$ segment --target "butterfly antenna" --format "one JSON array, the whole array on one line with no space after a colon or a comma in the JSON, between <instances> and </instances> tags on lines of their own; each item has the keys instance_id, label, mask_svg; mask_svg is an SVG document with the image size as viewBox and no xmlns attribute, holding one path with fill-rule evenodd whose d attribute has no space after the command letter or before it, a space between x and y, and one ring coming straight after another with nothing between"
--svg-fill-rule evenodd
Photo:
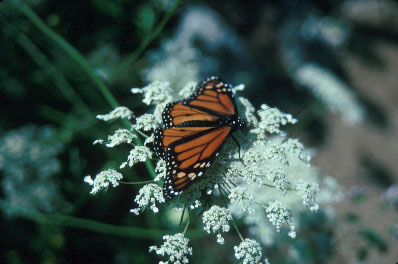
<instances>
[{"instance_id":1,"label":"butterfly antenna","mask_svg":"<svg viewBox=\"0 0 398 264\"><path fill-rule=\"evenodd\" d=\"M246 166L241 158L240 152L241 148L239 142L235 139L236 138L232 135L231 134L232 138L238 146L239 154L239 159L244 166L246 167Z\"/></svg>"}]
</instances>

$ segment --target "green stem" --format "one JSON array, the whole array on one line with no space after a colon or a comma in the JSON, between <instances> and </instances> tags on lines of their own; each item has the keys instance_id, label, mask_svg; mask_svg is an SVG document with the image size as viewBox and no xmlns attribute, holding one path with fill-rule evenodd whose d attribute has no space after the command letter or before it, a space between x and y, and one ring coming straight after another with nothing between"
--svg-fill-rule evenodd
<instances>
[{"instance_id":1,"label":"green stem","mask_svg":"<svg viewBox=\"0 0 398 264\"><path fill-rule=\"evenodd\" d=\"M234 218L231 213L231 221L234 228L240 238L243 243L244 239L237 226L235 222ZM219 186L220 194L221 197L224 204L225 208L228 208L228 206L225 200L225 197L223 192L224 192L220 185L217 186Z\"/></svg>"},{"instance_id":2,"label":"green stem","mask_svg":"<svg viewBox=\"0 0 398 264\"><path fill-rule=\"evenodd\" d=\"M273 185L264 183L262 183L262 185L276 189L277 189L277 187ZM294 189L287 187L286 186L286 190L291 191L295 190ZM239 176L244 177L243 175L238 173Z\"/></svg>"},{"instance_id":3,"label":"green stem","mask_svg":"<svg viewBox=\"0 0 398 264\"><path fill-rule=\"evenodd\" d=\"M268 184L263 183L264 186L270 187L276 189L277 189L276 186L275 186ZM291 191L294 190L288 187L286 187L286 188L287 191Z\"/></svg>"},{"instance_id":4,"label":"green stem","mask_svg":"<svg viewBox=\"0 0 398 264\"><path fill-rule=\"evenodd\" d=\"M141 131L137 129L135 129L136 132L145 138L149 138L150 137Z\"/></svg>"},{"instance_id":5,"label":"green stem","mask_svg":"<svg viewBox=\"0 0 398 264\"><path fill-rule=\"evenodd\" d=\"M51 74L49 74L54 80L55 85L63 95L72 105L77 113L84 111L88 115L90 112L89 108L85 104L79 95L73 88L60 72L56 68L56 67L49 62L46 57L26 35L22 33L19 33L16 38L17 43L24 48L26 52L30 55L34 62L40 67L47 70Z\"/></svg>"},{"instance_id":6,"label":"green stem","mask_svg":"<svg viewBox=\"0 0 398 264\"><path fill-rule=\"evenodd\" d=\"M129 67L142 53L149 45L162 31L165 26L174 13L175 9L179 6L179 1L177 0L174 6L167 12L159 23L154 30L148 37L143 40L137 49L122 62L117 66L113 69L111 70L110 74L113 78L118 74Z\"/></svg>"},{"instance_id":7,"label":"green stem","mask_svg":"<svg viewBox=\"0 0 398 264\"><path fill-rule=\"evenodd\" d=\"M53 41L71 57L81 68L87 75L96 86L98 90L102 93L105 98L112 107L117 107L118 103L101 79L96 75L94 73L92 68L88 62L82 54L75 48L71 45L63 38L46 25L41 19L29 6L18 0L12 0L11 3L19 10L43 33L50 39Z\"/></svg>"},{"instance_id":8,"label":"green stem","mask_svg":"<svg viewBox=\"0 0 398 264\"><path fill-rule=\"evenodd\" d=\"M76 62L92 81L107 101L112 107L120 106L116 100L102 80L98 76L94 74L93 70L88 62L83 55L63 38L46 25L35 13L30 7L18 0L12 0L11 3L19 10L41 31L50 39L56 43ZM153 165L148 158L145 163L147 169L153 178L156 177L156 173L154 169ZM134 138L134 142L138 145L143 145L142 140L138 137ZM124 124L129 128L131 127L130 123L126 120L123 120Z\"/></svg>"},{"instance_id":9,"label":"green stem","mask_svg":"<svg viewBox=\"0 0 398 264\"><path fill-rule=\"evenodd\" d=\"M152 183L155 181L153 180L149 180L147 181L132 182L128 182L120 181L120 183L127 184L136 185L143 184Z\"/></svg>"},{"instance_id":10,"label":"green stem","mask_svg":"<svg viewBox=\"0 0 398 264\"><path fill-rule=\"evenodd\" d=\"M185 234L189 226L191 218L189 213L188 215L188 219L186 225L184 229L183 234Z\"/></svg>"},{"instance_id":11,"label":"green stem","mask_svg":"<svg viewBox=\"0 0 398 264\"><path fill-rule=\"evenodd\" d=\"M88 230L100 233L126 237L148 239L159 239L165 232L164 230L149 228L151 229L134 227L113 225L92 220L84 219L76 217L59 214L46 214L31 210L12 206L12 205L0 199L0 209L4 211L5 213L19 216L31 220L40 224L58 226L65 226ZM194 238L203 236L203 231L199 229L189 232L189 237Z\"/></svg>"}]
</instances>

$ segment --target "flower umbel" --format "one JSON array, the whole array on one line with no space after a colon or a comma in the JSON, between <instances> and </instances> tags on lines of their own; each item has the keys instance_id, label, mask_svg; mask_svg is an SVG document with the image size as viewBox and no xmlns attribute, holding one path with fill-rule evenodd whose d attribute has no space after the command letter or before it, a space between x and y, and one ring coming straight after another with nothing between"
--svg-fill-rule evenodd
<instances>
[{"instance_id":1,"label":"flower umbel","mask_svg":"<svg viewBox=\"0 0 398 264\"><path fill-rule=\"evenodd\" d=\"M266 208L267 216L269 220L276 228L279 233L281 227L283 223L287 223L291 222L292 218L292 214L290 210L289 210L287 206L278 201L271 201L267 207Z\"/></svg>"},{"instance_id":2,"label":"flower umbel","mask_svg":"<svg viewBox=\"0 0 398 264\"><path fill-rule=\"evenodd\" d=\"M97 174L94 180L89 176L85 176L83 180L92 186L91 194L95 194L102 189L106 189L109 185L110 184L114 187L118 186L119 185L119 181L123 178L122 174L113 169L108 169Z\"/></svg>"},{"instance_id":3,"label":"flower umbel","mask_svg":"<svg viewBox=\"0 0 398 264\"><path fill-rule=\"evenodd\" d=\"M122 119L130 119L134 116L133 112L126 107L120 106L121 107L117 107L112 111L108 114L102 115L97 115L96 117L101 120L106 121L110 121L112 120L121 118Z\"/></svg>"},{"instance_id":4,"label":"flower umbel","mask_svg":"<svg viewBox=\"0 0 398 264\"><path fill-rule=\"evenodd\" d=\"M130 152L130 153L127 159L127 162L123 162L120 166L120 168L124 168L127 164L128 165L131 167L140 162L145 162L148 158L151 159L152 157L152 152L148 147L144 146L135 146Z\"/></svg>"},{"instance_id":5,"label":"flower umbel","mask_svg":"<svg viewBox=\"0 0 398 264\"><path fill-rule=\"evenodd\" d=\"M217 238L217 242L223 245L224 241L224 240L221 236L220 232L228 232L230 229L229 223L232 219L232 217L228 209L226 208L219 207L218 205L214 205L208 210L203 213L203 218L202 218L204 226L204 228L209 234L212 233L218 233Z\"/></svg>"},{"instance_id":6,"label":"flower umbel","mask_svg":"<svg viewBox=\"0 0 398 264\"><path fill-rule=\"evenodd\" d=\"M110 148L121 144L123 143L127 143L130 144L134 141L132 140L137 137L137 136L127 129L117 129L114 134L108 136L108 140L106 143L105 141L105 146L110 147ZM104 140L100 139L95 141L94 140L94 144L101 143L99 144L103 144L104 142Z\"/></svg>"},{"instance_id":7,"label":"flower umbel","mask_svg":"<svg viewBox=\"0 0 398 264\"><path fill-rule=\"evenodd\" d=\"M242 259L242 263L245 264L256 264L261 262L262 256L262 250L260 245L257 241L250 239L246 239L239 244L239 245L234 247L235 252L235 256L238 260Z\"/></svg>"},{"instance_id":8,"label":"flower umbel","mask_svg":"<svg viewBox=\"0 0 398 264\"><path fill-rule=\"evenodd\" d=\"M188 246L189 240L188 238L185 238L183 233L179 233L172 235L167 235L163 236L164 243L160 247L152 246L149 248L149 252L155 251L156 254L163 256L167 255L169 259L165 262L162 261L158 264L169 264L173 263L178 264L189 263L187 255L192 255L192 248Z\"/></svg>"},{"instance_id":9,"label":"flower umbel","mask_svg":"<svg viewBox=\"0 0 398 264\"><path fill-rule=\"evenodd\" d=\"M134 201L138 204L138 208L133 209L129 210L136 215L143 211L149 206L151 210L156 214L159 210L156 205L156 202L161 203L165 202L162 191L161 187L159 185L152 183L143 186L140 190Z\"/></svg>"}]
</instances>

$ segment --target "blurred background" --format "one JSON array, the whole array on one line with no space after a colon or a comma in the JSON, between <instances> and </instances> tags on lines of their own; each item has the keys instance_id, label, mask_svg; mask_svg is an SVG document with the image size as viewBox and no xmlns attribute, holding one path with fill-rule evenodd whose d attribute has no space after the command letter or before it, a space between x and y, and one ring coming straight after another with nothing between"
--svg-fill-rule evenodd
<instances>
[{"instance_id":1,"label":"blurred background","mask_svg":"<svg viewBox=\"0 0 398 264\"><path fill-rule=\"evenodd\" d=\"M344 199L334 206L333 217L322 209L316 214L301 214L297 239L291 239L282 234L273 244L265 246L264 253L272 263L398 263L398 5L396 1L358 0L336 1L327 0L215 1L150 0L144 1L115 0L63 1L35 0L5 0L0 2L0 224L0 263L155 263L158 259L148 252L148 246L161 243L161 238L168 230L176 230L165 215L157 217L147 213L137 218L130 213L138 188L126 184L91 197L89 186L82 181L85 175L94 175L102 169L114 167L128 155L128 146L112 149L91 145L95 139L103 138L118 128L118 124L98 122L94 116L111 111L116 104L114 100L140 114L148 110L141 97L130 93L132 87L142 87L155 80L169 81L172 87L181 88L187 83L215 74L236 85L242 83L247 86L243 93L257 108L264 103L294 115L300 123L286 128L290 137L299 138L313 153L313 163L321 172L336 178L343 189ZM231 236L223 247L202 232L192 235L191 243L194 250L190 263L234 263L233 246L238 238ZM151 177L144 166L122 171L127 179L146 180Z\"/></svg>"}]
</instances>

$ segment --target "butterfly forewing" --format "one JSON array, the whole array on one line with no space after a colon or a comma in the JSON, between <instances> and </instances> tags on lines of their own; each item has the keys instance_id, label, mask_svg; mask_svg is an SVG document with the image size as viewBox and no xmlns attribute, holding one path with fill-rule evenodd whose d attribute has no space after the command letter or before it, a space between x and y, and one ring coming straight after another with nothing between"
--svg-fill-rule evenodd
<instances>
[{"instance_id":1,"label":"butterfly forewing","mask_svg":"<svg viewBox=\"0 0 398 264\"><path fill-rule=\"evenodd\" d=\"M232 92L231 85L226 83L221 79L217 77L212 77L207 79L200 84L198 86L191 97L183 101L186 105L197 108L219 117L222 115L233 115L237 114L237 109L233 94Z\"/></svg>"}]
</instances>

